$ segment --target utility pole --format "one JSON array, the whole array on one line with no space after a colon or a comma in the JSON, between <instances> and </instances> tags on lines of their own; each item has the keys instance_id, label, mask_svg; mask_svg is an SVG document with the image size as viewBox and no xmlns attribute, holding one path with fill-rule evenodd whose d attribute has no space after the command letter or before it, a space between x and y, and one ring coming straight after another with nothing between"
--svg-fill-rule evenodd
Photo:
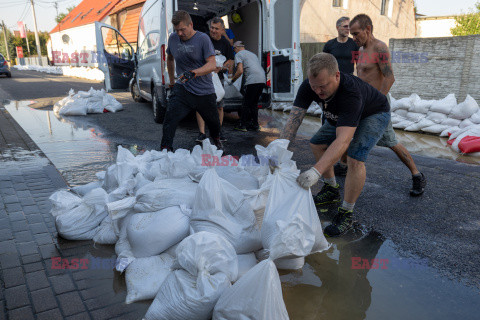
<instances>
[{"instance_id":1,"label":"utility pole","mask_svg":"<svg viewBox=\"0 0 480 320\"><path fill-rule=\"evenodd\" d=\"M26 33L25 35L27 46L29 56L31 55L30 50L28 38L28 31L26 23L25 26L25 33Z\"/></svg>"},{"instance_id":2,"label":"utility pole","mask_svg":"<svg viewBox=\"0 0 480 320\"><path fill-rule=\"evenodd\" d=\"M6 27L4 21L2 20L3 29L4 33L5 46L7 55L7 60L11 61L10 60L10 57L8 44L7 35Z\"/></svg>"},{"instance_id":3,"label":"utility pole","mask_svg":"<svg viewBox=\"0 0 480 320\"><path fill-rule=\"evenodd\" d=\"M32 8L33 18L34 24L35 36L37 51L38 56L39 60L39 65L42 66L41 53L40 41L39 39L37 27L36 18L33 0L30 0Z\"/></svg>"}]
</instances>

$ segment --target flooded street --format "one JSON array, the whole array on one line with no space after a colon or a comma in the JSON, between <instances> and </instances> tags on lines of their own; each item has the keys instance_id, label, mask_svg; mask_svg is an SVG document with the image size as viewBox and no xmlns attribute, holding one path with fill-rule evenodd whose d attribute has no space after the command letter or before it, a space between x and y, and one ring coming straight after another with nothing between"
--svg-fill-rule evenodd
<instances>
[{"instance_id":1,"label":"flooded street","mask_svg":"<svg viewBox=\"0 0 480 320\"><path fill-rule=\"evenodd\" d=\"M466 285L461 281L450 279L433 267L431 262L399 248L398 244L376 232L359 226L357 230L341 238L329 239L332 245L329 251L308 256L304 268L294 272L280 271L284 299L291 319L450 319L454 318L477 319L480 312L479 287ZM95 173L106 169L115 159L118 145L126 146L134 155L155 147L153 144L125 144L125 140L116 139L93 126L83 117L57 118L49 109L34 109L29 107L30 101L9 101L3 106L28 134L59 170L71 186L81 185L96 180ZM396 131L398 139L411 152L418 155L470 164L477 170L480 163L480 157L461 156L446 146L446 139L434 136ZM101 270L89 270L90 275L83 280L98 284L98 300L106 299L111 302L124 299L126 294L125 278L107 267ZM260 123L263 135L254 143L266 143L276 137L289 115L269 110L260 110ZM91 241L86 243L75 255L80 258L96 258L111 259L115 258L113 246L92 245ZM309 137L318 129L319 118L307 117L300 128L298 136ZM129 304L132 313L125 318L137 319L143 316L150 302ZM11 158L35 159L35 155L26 154L21 150L12 150ZM329 223L330 214L321 214L323 226ZM59 239L59 243L67 245L68 241ZM463 259L459 264L469 263Z\"/></svg>"}]
</instances>

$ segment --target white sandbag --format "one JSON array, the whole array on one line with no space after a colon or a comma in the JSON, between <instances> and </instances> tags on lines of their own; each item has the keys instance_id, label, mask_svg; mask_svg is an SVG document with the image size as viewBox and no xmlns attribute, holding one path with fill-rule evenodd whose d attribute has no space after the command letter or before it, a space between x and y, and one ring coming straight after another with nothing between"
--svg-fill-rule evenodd
<instances>
[{"instance_id":1,"label":"white sandbag","mask_svg":"<svg viewBox=\"0 0 480 320\"><path fill-rule=\"evenodd\" d=\"M189 179L167 179L147 184L138 190L136 194L136 203L133 209L137 212L155 212L169 207L176 206L185 205L189 208L192 208L194 203L195 195L198 185Z\"/></svg>"},{"instance_id":2,"label":"white sandbag","mask_svg":"<svg viewBox=\"0 0 480 320\"><path fill-rule=\"evenodd\" d=\"M86 194L92 190L96 188L100 188L102 185L103 184L99 181L95 181L84 185L73 187L72 190L74 192L78 195L82 197Z\"/></svg>"},{"instance_id":3,"label":"white sandbag","mask_svg":"<svg viewBox=\"0 0 480 320\"><path fill-rule=\"evenodd\" d=\"M423 100L419 99L421 100L415 100L412 105L409 109L409 112L413 112L418 113L425 114L428 112L432 105L434 100Z\"/></svg>"},{"instance_id":4,"label":"white sandbag","mask_svg":"<svg viewBox=\"0 0 480 320\"><path fill-rule=\"evenodd\" d=\"M63 214L71 210L82 203L82 199L81 198L66 190L59 190L54 193L49 197L52 207L50 211L53 217Z\"/></svg>"},{"instance_id":5,"label":"white sandbag","mask_svg":"<svg viewBox=\"0 0 480 320\"><path fill-rule=\"evenodd\" d=\"M262 226L265 208L268 198L271 187L273 183L273 175L269 174L264 182L259 189L255 190L242 190L242 192L254 212L256 219L256 223L259 229Z\"/></svg>"},{"instance_id":6,"label":"white sandbag","mask_svg":"<svg viewBox=\"0 0 480 320\"><path fill-rule=\"evenodd\" d=\"M413 124L413 122L409 120L404 120L394 124L392 123L393 128L398 129L402 129L402 130L409 126Z\"/></svg>"},{"instance_id":7,"label":"white sandbag","mask_svg":"<svg viewBox=\"0 0 480 320\"><path fill-rule=\"evenodd\" d=\"M259 184L257 179L251 174L249 172L238 166L238 161L232 158L235 165L221 166L216 166L215 169L219 177L227 181L228 181L240 190L255 190L259 188ZM206 171L209 167L203 166L204 167L197 168L192 172L189 173L189 175L194 181L199 182Z\"/></svg>"},{"instance_id":8,"label":"white sandbag","mask_svg":"<svg viewBox=\"0 0 480 320\"><path fill-rule=\"evenodd\" d=\"M460 103L450 111L449 118L451 118L461 120L467 119L480 110L477 102L469 95L468 94L465 100L465 101Z\"/></svg>"},{"instance_id":9,"label":"white sandbag","mask_svg":"<svg viewBox=\"0 0 480 320\"><path fill-rule=\"evenodd\" d=\"M453 126L459 126L459 125L462 121L457 119L449 118L446 119L441 122L442 125Z\"/></svg>"},{"instance_id":10,"label":"white sandbag","mask_svg":"<svg viewBox=\"0 0 480 320\"><path fill-rule=\"evenodd\" d=\"M256 226L256 220L253 211L240 190L227 181L219 177L214 168L212 166L204 173L197 190L191 216L191 226L195 232L206 231L223 235L233 246L238 254L247 253L261 248L260 230Z\"/></svg>"},{"instance_id":11,"label":"white sandbag","mask_svg":"<svg viewBox=\"0 0 480 320\"><path fill-rule=\"evenodd\" d=\"M419 121L415 123L412 124L404 129L406 131L410 131L414 132L415 131L419 131L424 128L427 127L434 125L436 123L428 119L424 118Z\"/></svg>"},{"instance_id":12,"label":"white sandbag","mask_svg":"<svg viewBox=\"0 0 480 320\"><path fill-rule=\"evenodd\" d=\"M134 214L131 218L127 226L127 238L130 244L133 255L137 258L147 257L157 255L161 253L182 240L189 235L189 218L182 210L179 206L176 206L163 209L157 212L143 213Z\"/></svg>"},{"instance_id":13,"label":"white sandbag","mask_svg":"<svg viewBox=\"0 0 480 320\"><path fill-rule=\"evenodd\" d=\"M220 102L223 98L225 95L225 91L221 82L219 78L217 73L213 72L212 73L212 79L215 91L216 97L216 102Z\"/></svg>"},{"instance_id":14,"label":"white sandbag","mask_svg":"<svg viewBox=\"0 0 480 320\"><path fill-rule=\"evenodd\" d=\"M114 113L115 112L122 110L123 108L122 104L115 99L112 95L105 93L102 100L103 106L103 108L109 111Z\"/></svg>"},{"instance_id":15,"label":"white sandbag","mask_svg":"<svg viewBox=\"0 0 480 320\"><path fill-rule=\"evenodd\" d=\"M112 219L113 220L117 220L126 217L128 214L133 212L134 205L136 204L136 198L134 197L127 197L120 200L112 202L107 203L106 206L108 212ZM110 201L110 196L109 199Z\"/></svg>"},{"instance_id":16,"label":"white sandbag","mask_svg":"<svg viewBox=\"0 0 480 320\"><path fill-rule=\"evenodd\" d=\"M464 120L458 125L461 129L474 125L474 124L470 119L466 119Z\"/></svg>"},{"instance_id":17,"label":"white sandbag","mask_svg":"<svg viewBox=\"0 0 480 320\"><path fill-rule=\"evenodd\" d=\"M183 240L177 248L177 263L179 268L169 275L163 283L145 316L146 320L166 319L175 320L195 319L200 320L207 320L211 318L214 307L221 295L238 276L238 267L237 256L233 247L226 239L219 235L206 232L200 232L192 235Z\"/></svg>"},{"instance_id":18,"label":"white sandbag","mask_svg":"<svg viewBox=\"0 0 480 320\"><path fill-rule=\"evenodd\" d=\"M228 84L224 87L225 93L224 99L235 98L240 99L244 97L237 87L233 84ZM238 82L238 81L239 80L235 81Z\"/></svg>"},{"instance_id":19,"label":"white sandbag","mask_svg":"<svg viewBox=\"0 0 480 320\"><path fill-rule=\"evenodd\" d=\"M71 100L64 104L64 106L60 108L54 108L54 112L57 111L59 115L70 116L74 116L79 115L83 116L87 114L87 110L86 101L82 99L77 99L75 100Z\"/></svg>"},{"instance_id":20,"label":"white sandbag","mask_svg":"<svg viewBox=\"0 0 480 320\"><path fill-rule=\"evenodd\" d=\"M391 117L390 121L392 122L392 124L400 123L399 122L404 120L406 119L394 113L391 113Z\"/></svg>"},{"instance_id":21,"label":"white sandbag","mask_svg":"<svg viewBox=\"0 0 480 320\"><path fill-rule=\"evenodd\" d=\"M414 99L419 96L417 94L415 98L412 94L410 97L407 97L396 100L394 104L392 105L391 106L391 112L394 112L399 109L409 110L413 103L416 99Z\"/></svg>"},{"instance_id":22,"label":"white sandbag","mask_svg":"<svg viewBox=\"0 0 480 320\"><path fill-rule=\"evenodd\" d=\"M443 125L439 124L435 124L435 125L428 127L422 129L422 131L430 133L438 134L445 130L446 129L450 127L450 126Z\"/></svg>"},{"instance_id":23,"label":"white sandbag","mask_svg":"<svg viewBox=\"0 0 480 320\"><path fill-rule=\"evenodd\" d=\"M480 110L475 113L469 118L472 123L476 124L480 124Z\"/></svg>"},{"instance_id":24,"label":"white sandbag","mask_svg":"<svg viewBox=\"0 0 480 320\"><path fill-rule=\"evenodd\" d=\"M450 127L442 131L439 135L441 137L449 137L449 135L461 129L457 126L453 126L451 127Z\"/></svg>"},{"instance_id":25,"label":"white sandbag","mask_svg":"<svg viewBox=\"0 0 480 320\"><path fill-rule=\"evenodd\" d=\"M251 252L252 253L240 254L242 255L237 255L238 263L238 278L235 280L237 281L245 274L257 264L257 259L255 255L255 253Z\"/></svg>"},{"instance_id":26,"label":"white sandbag","mask_svg":"<svg viewBox=\"0 0 480 320\"><path fill-rule=\"evenodd\" d=\"M406 119L411 121L413 122L417 122L425 118L425 114L421 113L412 112L408 112L406 116Z\"/></svg>"},{"instance_id":27,"label":"white sandbag","mask_svg":"<svg viewBox=\"0 0 480 320\"><path fill-rule=\"evenodd\" d=\"M317 116L321 116L323 112L322 109L318 109L316 110L315 110L313 114Z\"/></svg>"},{"instance_id":28,"label":"white sandbag","mask_svg":"<svg viewBox=\"0 0 480 320\"><path fill-rule=\"evenodd\" d=\"M243 276L231 287L225 290L215 306L212 320L243 320L247 319L270 320L288 320L289 318L283 299L280 279L274 263L270 260L265 260L259 263Z\"/></svg>"},{"instance_id":29,"label":"white sandbag","mask_svg":"<svg viewBox=\"0 0 480 320\"><path fill-rule=\"evenodd\" d=\"M100 225L96 230L96 232L93 238L94 243L97 243L106 245L110 244L114 244L118 241L118 237L115 231L114 224L114 223L110 215L107 215Z\"/></svg>"},{"instance_id":30,"label":"white sandbag","mask_svg":"<svg viewBox=\"0 0 480 320\"><path fill-rule=\"evenodd\" d=\"M117 221L117 229L119 230L118 235L118 240L115 245L115 251L117 255L117 259L115 268L117 271L122 273L135 258L131 251L131 247L129 242L127 238L127 227L132 216L131 214Z\"/></svg>"},{"instance_id":31,"label":"white sandbag","mask_svg":"<svg viewBox=\"0 0 480 320\"><path fill-rule=\"evenodd\" d=\"M430 111L429 113L428 111L426 118L432 121L437 124L441 124L442 122L448 118L448 117L446 114L438 112Z\"/></svg>"},{"instance_id":32,"label":"white sandbag","mask_svg":"<svg viewBox=\"0 0 480 320\"><path fill-rule=\"evenodd\" d=\"M396 110L393 114L395 114L401 117L406 118L406 114L407 115L409 111L405 109L400 109Z\"/></svg>"},{"instance_id":33,"label":"white sandbag","mask_svg":"<svg viewBox=\"0 0 480 320\"><path fill-rule=\"evenodd\" d=\"M297 258L284 258L276 259L274 262L277 269L284 270L298 270L302 268L304 266L305 262L305 257L299 257Z\"/></svg>"},{"instance_id":34,"label":"white sandbag","mask_svg":"<svg viewBox=\"0 0 480 320\"><path fill-rule=\"evenodd\" d=\"M174 258L168 254L161 254L161 255L144 258L140 258L136 259L130 263L126 270L125 281L127 288L127 292L126 303L129 304L137 301L154 299L166 277L172 272L171 268L174 262Z\"/></svg>"},{"instance_id":35,"label":"white sandbag","mask_svg":"<svg viewBox=\"0 0 480 320\"><path fill-rule=\"evenodd\" d=\"M55 217L55 223L58 233L64 238L70 240L91 240L96 233L96 229L107 215L106 207L105 206L108 195L102 188L96 188L84 196L82 203L69 211Z\"/></svg>"},{"instance_id":36,"label":"white sandbag","mask_svg":"<svg viewBox=\"0 0 480 320\"><path fill-rule=\"evenodd\" d=\"M442 114L449 115L453 108L457 107L457 101L455 97L455 94L449 94L448 96L441 100L435 100L432 104L430 111L433 112L444 113Z\"/></svg>"},{"instance_id":37,"label":"white sandbag","mask_svg":"<svg viewBox=\"0 0 480 320\"><path fill-rule=\"evenodd\" d=\"M216 67L223 67L223 66L226 61L226 57L223 55L220 54L215 56L216 63Z\"/></svg>"}]
</instances>

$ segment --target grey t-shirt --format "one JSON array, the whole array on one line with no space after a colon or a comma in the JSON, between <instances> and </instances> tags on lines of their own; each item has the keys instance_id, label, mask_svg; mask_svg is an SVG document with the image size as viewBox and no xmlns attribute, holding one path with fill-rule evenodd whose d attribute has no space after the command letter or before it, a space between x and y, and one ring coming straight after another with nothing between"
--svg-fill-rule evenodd
<instances>
[{"instance_id":1,"label":"grey t-shirt","mask_svg":"<svg viewBox=\"0 0 480 320\"><path fill-rule=\"evenodd\" d=\"M213 45L208 35L199 31L197 31L188 41L181 41L179 37L176 33L172 33L169 38L168 43L167 54L171 55L174 57L176 64L176 72L179 77L182 74L186 71L190 71L201 67L206 64L206 59L211 56L215 56L215 53ZM215 93L211 74L200 76L190 80L184 84L177 82L182 85L183 85L186 90L196 95L206 95Z\"/></svg>"},{"instance_id":2,"label":"grey t-shirt","mask_svg":"<svg viewBox=\"0 0 480 320\"><path fill-rule=\"evenodd\" d=\"M255 84L260 83L265 83L266 81L265 72L261 65L259 60L257 56L253 53L249 51L245 50L240 50L235 56L235 64L242 63L244 72L243 74L245 78L245 85Z\"/></svg>"}]
</instances>

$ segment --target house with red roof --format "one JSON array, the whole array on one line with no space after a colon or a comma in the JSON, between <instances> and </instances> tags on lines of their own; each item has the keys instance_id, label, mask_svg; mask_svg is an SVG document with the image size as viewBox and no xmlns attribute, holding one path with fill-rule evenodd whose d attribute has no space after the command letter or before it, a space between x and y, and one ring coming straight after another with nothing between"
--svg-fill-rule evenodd
<instances>
[{"instance_id":1,"label":"house with red roof","mask_svg":"<svg viewBox=\"0 0 480 320\"><path fill-rule=\"evenodd\" d=\"M117 4L112 10L109 14L110 18L111 25L117 29L134 48L136 50L137 41L138 25L139 20L141 13L142 8L146 0L124 0Z\"/></svg>"},{"instance_id":2,"label":"house with red roof","mask_svg":"<svg viewBox=\"0 0 480 320\"><path fill-rule=\"evenodd\" d=\"M97 53L95 31L95 22L99 21L107 24L111 24L111 19L109 15L112 11L119 3L127 2L130 0L84 0L71 11L54 29L50 31L50 42L49 59L56 65L93 66L97 66Z\"/></svg>"}]
</instances>

